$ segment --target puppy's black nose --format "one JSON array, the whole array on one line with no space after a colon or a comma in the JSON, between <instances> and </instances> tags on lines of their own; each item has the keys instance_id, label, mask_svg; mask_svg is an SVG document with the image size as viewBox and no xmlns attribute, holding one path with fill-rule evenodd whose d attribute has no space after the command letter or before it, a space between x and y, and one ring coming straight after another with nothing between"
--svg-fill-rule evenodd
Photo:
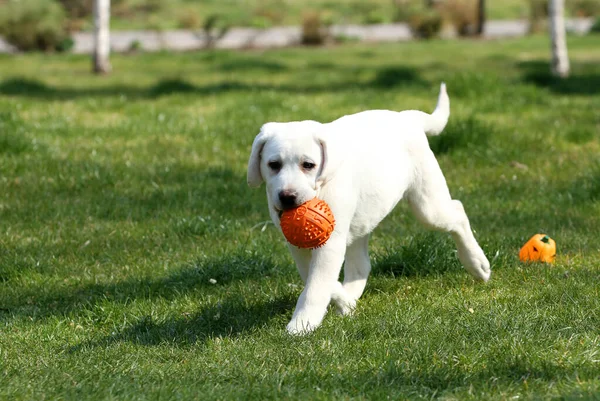
<instances>
[{"instance_id":1,"label":"puppy's black nose","mask_svg":"<svg viewBox=\"0 0 600 401\"><path fill-rule=\"evenodd\" d=\"M296 206L297 194L296 192L292 191L284 190L279 193L279 199L283 208L287 209L292 208Z\"/></svg>"}]
</instances>

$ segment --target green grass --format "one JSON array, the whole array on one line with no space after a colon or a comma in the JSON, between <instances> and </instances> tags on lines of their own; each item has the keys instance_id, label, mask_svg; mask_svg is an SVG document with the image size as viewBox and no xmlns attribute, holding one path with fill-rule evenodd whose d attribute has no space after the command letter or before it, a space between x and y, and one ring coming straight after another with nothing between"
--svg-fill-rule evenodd
<instances>
[{"instance_id":1,"label":"green grass","mask_svg":"<svg viewBox=\"0 0 600 401\"><path fill-rule=\"evenodd\" d=\"M599 295L600 263L600 50L594 37L568 39L573 72L568 81L555 81L548 73L549 44L544 36L508 41L442 41L251 52L113 55L114 73L107 77L92 77L88 57L69 55L17 55L0 57L0 382L0 399L221 399L499 399L598 398L600 393L600 299ZM401 204L371 236L373 272L354 318L341 318L330 312L320 329L305 338L288 337L284 329L302 287L283 240L268 219L264 191L246 188L245 169L251 143L262 122L306 119L326 121L364 109L433 109L440 80L447 82L452 104L452 117L444 135L431 141L454 197L463 201L479 241L492 262L493 278L487 285L475 283L461 268L448 235L426 232ZM556 265L521 264L517 259L518 248L535 232L546 232L558 242Z\"/></svg>"}]
</instances>

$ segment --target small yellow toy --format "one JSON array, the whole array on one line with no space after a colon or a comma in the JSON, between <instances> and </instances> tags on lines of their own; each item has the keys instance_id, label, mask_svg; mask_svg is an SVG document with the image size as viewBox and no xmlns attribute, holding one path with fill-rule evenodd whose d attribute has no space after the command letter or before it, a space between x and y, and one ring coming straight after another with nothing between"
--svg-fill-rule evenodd
<instances>
[{"instance_id":1,"label":"small yellow toy","mask_svg":"<svg viewBox=\"0 0 600 401\"><path fill-rule=\"evenodd\" d=\"M335 222L333 214L331 210L326 202L317 198L314 198L297 207L283 212L280 222L283 234L289 243L300 248L308 248L313 249L322 246L329 238L334 230Z\"/></svg>"},{"instance_id":2,"label":"small yellow toy","mask_svg":"<svg viewBox=\"0 0 600 401\"><path fill-rule=\"evenodd\" d=\"M556 245L554 240L545 234L536 234L528 241L525 244L521 249L519 253L519 257L521 261L539 261L549 263L554 263L556 252Z\"/></svg>"}]
</instances>

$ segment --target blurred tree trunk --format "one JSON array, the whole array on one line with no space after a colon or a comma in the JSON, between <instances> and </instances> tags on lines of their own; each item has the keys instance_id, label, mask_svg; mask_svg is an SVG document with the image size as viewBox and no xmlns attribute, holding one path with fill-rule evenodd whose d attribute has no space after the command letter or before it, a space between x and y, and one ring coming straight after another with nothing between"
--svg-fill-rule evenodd
<instances>
[{"instance_id":1,"label":"blurred tree trunk","mask_svg":"<svg viewBox=\"0 0 600 401\"><path fill-rule=\"evenodd\" d=\"M485 21L486 21L485 0L478 0L478 16L476 30L476 34L478 35L482 35L484 30Z\"/></svg>"},{"instance_id":2,"label":"blurred tree trunk","mask_svg":"<svg viewBox=\"0 0 600 401\"><path fill-rule=\"evenodd\" d=\"M110 0L94 0L93 12L94 26L94 41L93 66L93 71L98 74L106 74L111 71L111 67L109 59L110 47L110 33L109 29L110 13Z\"/></svg>"},{"instance_id":3,"label":"blurred tree trunk","mask_svg":"<svg viewBox=\"0 0 600 401\"><path fill-rule=\"evenodd\" d=\"M566 32L564 18L564 0L549 0L548 8L549 10L549 26L551 39L552 61L551 71L553 75L564 78L568 77L570 69L566 41Z\"/></svg>"}]
</instances>

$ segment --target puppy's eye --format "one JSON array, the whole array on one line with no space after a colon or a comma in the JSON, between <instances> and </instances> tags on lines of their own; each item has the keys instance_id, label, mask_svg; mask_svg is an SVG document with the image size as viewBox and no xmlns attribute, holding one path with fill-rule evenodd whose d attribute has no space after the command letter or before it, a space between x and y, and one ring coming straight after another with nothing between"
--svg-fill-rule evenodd
<instances>
[{"instance_id":1,"label":"puppy's eye","mask_svg":"<svg viewBox=\"0 0 600 401\"><path fill-rule=\"evenodd\" d=\"M282 163L279 161L272 161L268 162L268 167L273 170L280 170L282 166Z\"/></svg>"},{"instance_id":2,"label":"puppy's eye","mask_svg":"<svg viewBox=\"0 0 600 401\"><path fill-rule=\"evenodd\" d=\"M303 169L307 170L311 170L316 166L315 163L309 162L303 162L302 165Z\"/></svg>"}]
</instances>

